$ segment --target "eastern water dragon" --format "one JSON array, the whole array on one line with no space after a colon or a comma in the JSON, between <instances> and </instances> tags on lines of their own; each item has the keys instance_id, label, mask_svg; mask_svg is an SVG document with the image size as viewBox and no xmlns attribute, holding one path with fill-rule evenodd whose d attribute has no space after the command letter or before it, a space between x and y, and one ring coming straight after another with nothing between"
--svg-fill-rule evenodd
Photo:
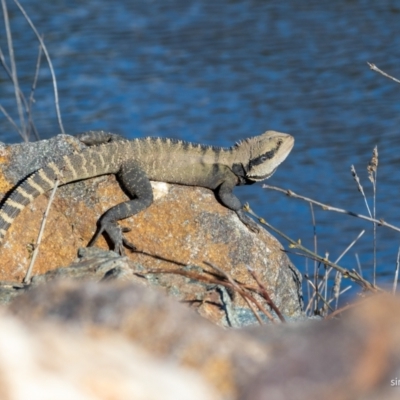
<instances>
[{"instance_id":1,"label":"eastern water dragon","mask_svg":"<svg viewBox=\"0 0 400 400\"><path fill-rule=\"evenodd\" d=\"M259 226L243 212L241 202L233 193L234 186L247 185L269 178L289 154L294 144L294 138L290 135L273 131L268 131L261 135L246 139L229 148L216 147L192 143L174 139L149 137L128 140L119 136L101 131L91 131L76 136L79 140L87 145L85 149L55 159L32 174L14 188L0 209L0 243L2 242L10 225L22 210L38 196L54 187L57 179L59 185L107 174L115 174L131 199L112 207L102 215L98 222L98 229L89 245L93 245L102 233L106 234L113 245L114 250L122 254L124 246L134 250L134 245L124 238L123 231L117 222L136 214L150 206L153 201L153 194L150 180L208 188L214 191L219 201L226 207L236 212L240 220L252 230L257 231Z\"/></svg>"}]
</instances>

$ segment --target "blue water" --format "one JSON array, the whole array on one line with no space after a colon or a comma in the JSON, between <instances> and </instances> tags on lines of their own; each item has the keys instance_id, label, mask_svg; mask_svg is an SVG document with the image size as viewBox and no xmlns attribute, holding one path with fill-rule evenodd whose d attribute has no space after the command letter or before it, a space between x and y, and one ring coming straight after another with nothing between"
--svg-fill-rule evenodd
<instances>
[{"instance_id":1,"label":"blue water","mask_svg":"<svg viewBox=\"0 0 400 400\"><path fill-rule=\"evenodd\" d=\"M242 138L273 129L294 134L296 142L293 152L268 183L286 188L334 206L366 214L364 202L350 174L350 166L354 164L370 201L373 192L366 171L374 146L378 144L379 156L377 195L377 216L400 227L399 201L397 197L400 139L400 85L370 70L367 61L400 78L400 5L397 1L354 0L318 1L289 0L284 2L268 1L223 0L115 1L98 0L49 2L21 0L39 31L43 34L57 74L61 109L65 130L70 133L93 129L107 129L129 137L155 135L226 146ZM356 268L355 252L359 255L364 275L371 279L373 252L372 224L350 217L315 209L319 252L334 261L363 228L368 231L340 262L346 268ZM313 247L313 228L308 204L256 186L238 189L237 193L243 201L249 201L254 210L288 235L308 246ZM8 0L20 84L28 96L33 77L37 54L37 41L16 6ZM33 113L41 138L50 137L60 132L55 115L50 73L43 59ZM400 234L385 228L379 228L377 242L378 283L385 286L393 281ZM13 90L4 73L0 70L0 103L17 119ZM0 114L0 141L11 142L20 140L7 119ZM0 26L0 46L6 54L5 26ZM303 272L306 262L303 258L292 256L293 261Z\"/></svg>"}]
</instances>

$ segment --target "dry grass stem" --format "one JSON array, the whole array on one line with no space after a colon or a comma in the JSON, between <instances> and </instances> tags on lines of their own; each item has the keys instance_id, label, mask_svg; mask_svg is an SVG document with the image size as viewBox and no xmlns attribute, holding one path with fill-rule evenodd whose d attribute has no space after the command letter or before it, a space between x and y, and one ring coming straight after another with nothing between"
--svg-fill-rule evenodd
<instances>
[{"instance_id":1,"label":"dry grass stem","mask_svg":"<svg viewBox=\"0 0 400 400\"><path fill-rule=\"evenodd\" d=\"M11 67L9 69L3 53L0 48L0 62L12 83L14 88L20 122L20 127L0 105L0 109L12 125L17 131L24 141L28 141L32 132L37 140L40 139L32 117L32 107L34 100L33 96L37 83L41 57L43 49L48 60L50 69L52 75L53 87L55 91L55 98L57 117L61 131L64 133L58 102L57 81L56 83L53 67L44 43L43 38L38 36L38 32L22 7L17 0L14 1L21 11L35 33L38 37L40 43L38 57L36 65L34 80L32 86L29 101L27 101L19 85L16 66L11 33L8 17L6 2L5 0L1 0L3 10L10 62Z\"/></svg>"},{"instance_id":2,"label":"dry grass stem","mask_svg":"<svg viewBox=\"0 0 400 400\"><path fill-rule=\"evenodd\" d=\"M365 229L359 233L359 234L349 245L340 255L333 263L338 264L343 257L356 243L363 235L365 233ZM322 282L322 285L325 285L325 291L327 288L328 277L332 270L332 267L328 269L327 278ZM337 271L335 279L335 283L338 278L338 275L340 275L340 280L341 282L342 275L341 273ZM327 297L327 293L325 297L326 299ZM334 285L334 289L335 291L335 287ZM336 307L337 309L337 304Z\"/></svg>"},{"instance_id":3,"label":"dry grass stem","mask_svg":"<svg viewBox=\"0 0 400 400\"><path fill-rule=\"evenodd\" d=\"M39 140L39 136L32 117L32 106L35 101L34 96L34 95L36 88L39 73L42 55L42 48L39 44L38 49L38 56L36 64L34 79L32 84L31 91L29 98L27 111L29 122L30 129L32 130L35 136L36 140Z\"/></svg>"},{"instance_id":4,"label":"dry grass stem","mask_svg":"<svg viewBox=\"0 0 400 400\"><path fill-rule=\"evenodd\" d=\"M247 202L242 208L247 212L257 218L260 223L266 226L285 239L290 243L289 247L298 249L304 253L308 257L312 259L327 265L342 273L344 277L349 278L353 280L363 287L365 290L369 290L373 292L380 291L382 290L361 277L355 270L349 270L338 265L324 258L301 245L300 243L295 241L265 221L265 219L258 217L251 209Z\"/></svg>"},{"instance_id":5,"label":"dry grass stem","mask_svg":"<svg viewBox=\"0 0 400 400\"><path fill-rule=\"evenodd\" d=\"M305 312L306 315L310 315L308 313L311 309L315 310L317 307L316 303L313 307L314 300L317 295L317 290L318 290L311 280L309 279L309 275L305 273L304 278L305 278L308 285L310 287L313 289L313 295L308 297L308 302L304 312Z\"/></svg>"},{"instance_id":6,"label":"dry grass stem","mask_svg":"<svg viewBox=\"0 0 400 400\"><path fill-rule=\"evenodd\" d=\"M263 322L256 309L252 303L256 304L256 305L273 323L275 320L271 314L260 305L258 301L248 294L229 274L218 267L209 262L204 263L209 266L225 277L231 284L234 289L239 293L246 302L258 321L260 325L263 325Z\"/></svg>"},{"instance_id":7,"label":"dry grass stem","mask_svg":"<svg viewBox=\"0 0 400 400\"><path fill-rule=\"evenodd\" d=\"M309 275L308 263L309 259L307 258L305 258L305 274L308 275ZM307 281L307 298L310 299L311 295L311 289L310 291L311 286L310 286Z\"/></svg>"},{"instance_id":8,"label":"dry grass stem","mask_svg":"<svg viewBox=\"0 0 400 400\"><path fill-rule=\"evenodd\" d=\"M317 288L311 281L307 275L305 275L305 278L313 288L314 290L315 295L323 302L324 306L321 311L322 311L323 314L325 311L325 310L329 309L333 312L334 311L333 309L325 298L319 293ZM310 305L313 303L310 300L305 311L306 315L308 313L306 312L310 309ZM320 314L318 312L317 306L314 310L314 315Z\"/></svg>"},{"instance_id":9,"label":"dry grass stem","mask_svg":"<svg viewBox=\"0 0 400 400\"><path fill-rule=\"evenodd\" d=\"M12 40L12 36L9 22L7 5L5 0L1 0L5 27L7 39L7 45L8 49L11 68L11 76L13 84L20 123L21 128L20 132L26 132L25 125L24 111L23 110L20 94L20 90L16 65L13 44Z\"/></svg>"},{"instance_id":10,"label":"dry grass stem","mask_svg":"<svg viewBox=\"0 0 400 400\"><path fill-rule=\"evenodd\" d=\"M4 108L4 107L0 105L0 110L5 116L8 120L13 126L16 130L16 131L20 133L20 129L15 122L7 112Z\"/></svg>"},{"instance_id":11,"label":"dry grass stem","mask_svg":"<svg viewBox=\"0 0 400 400\"><path fill-rule=\"evenodd\" d=\"M335 261L335 263L339 263L340 261L343 257L356 243L364 234L365 232L365 230L362 230L358 235L349 245L341 254Z\"/></svg>"},{"instance_id":12,"label":"dry grass stem","mask_svg":"<svg viewBox=\"0 0 400 400\"><path fill-rule=\"evenodd\" d=\"M171 269L154 268L147 270L141 274L145 275L150 274L175 274L183 276L190 279L199 281L204 282L208 284L212 284L224 286L234 291L234 287L226 280L224 276L217 274L212 273L206 270L203 270L203 273L193 272L183 268ZM235 282L245 289L251 292L258 293L261 297L261 292L258 286L248 285L237 281ZM187 265L178 263L180 265L185 266ZM169 260L167 261L174 262L173 260ZM151 255L156 257L156 255Z\"/></svg>"},{"instance_id":13,"label":"dry grass stem","mask_svg":"<svg viewBox=\"0 0 400 400\"><path fill-rule=\"evenodd\" d=\"M263 294L263 296L267 303L275 312L278 317L281 321L282 322L286 322L285 319L278 308L272 300L269 295L265 287L261 281L258 277L256 273L250 266L246 265L247 269L258 285L260 289Z\"/></svg>"},{"instance_id":14,"label":"dry grass stem","mask_svg":"<svg viewBox=\"0 0 400 400\"><path fill-rule=\"evenodd\" d=\"M351 289L353 287L350 285L348 286L344 289L340 291L338 295L338 300L340 296L344 293ZM331 302L335 300L335 297L334 297L330 299L329 299L328 303L330 304ZM335 309L337 309L337 305L336 303Z\"/></svg>"},{"instance_id":15,"label":"dry grass stem","mask_svg":"<svg viewBox=\"0 0 400 400\"><path fill-rule=\"evenodd\" d=\"M57 84L56 78L54 70L49 54L42 38L39 34L36 28L22 6L21 5L18 0L13 0L24 16L31 28L34 32L38 39L45 55L46 59L48 63L52 78L54 93L55 105L58 122L60 127L61 133L65 134L64 128L62 123L61 112L60 114L59 104ZM1 0L4 1L6 0Z\"/></svg>"},{"instance_id":16,"label":"dry grass stem","mask_svg":"<svg viewBox=\"0 0 400 400\"><path fill-rule=\"evenodd\" d=\"M328 297L328 292L327 294L328 288L328 281L330 273L330 271L328 271L328 269L326 265L324 265L324 272L325 270L324 279L324 298L327 299ZM328 261L329 255L329 253L326 253L325 256L325 257ZM330 270L333 268L329 268Z\"/></svg>"},{"instance_id":17,"label":"dry grass stem","mask_svg":"<svg viewBox=\"0 0 400 400\"><path fill-rule=\"evenodd\" d=\"M325 290L325 300L328 296L327 295L328 282L329 276L333 269L331 266L330 268L325 270L325 273L323 281L322 279L318 284L316 283L314 287L313 285L315 291L318 292L322 292L320 291ZM355 244L361 237L365 232L365 230L362 230L355 240L349 244L349 245L335 261L334 263L337 264L341 259ZM318 302L318 295L317 297L315 292L311 297L314 301ZM340 281L342 277L341 273L337 271L337 275L336 276L340 275ZM316 282L317 282L318 276L315 277ZM328 257L326 254L326 259L328 259ZM335 281L336 283L336 279L335 277ZM310 295L308 298L310 299ZM347 287L350 288L351 286ZM317 306L316 304L315 309ZM334 289L335 291L335 286ZM336 307L337 309L337 304Z\"/></svg>"},{"instance_id":18,"label":"dry grass stem","mask_svg":"<svg viewBox=\"0 0 400 400\"><path fill-rule=\"evenodd\" d=\"M50 196L42 221L38 236L37 241L35 245L31 260L26 274L23 280L23 284L30 284L33 267L39 251L39 247L41 242L49 211L59 184L59 181L58 177L55 181L55 184Z\"/></svg>"},{"instance_id":19,"label":"dry grass stem","mask_svg":"<svg viewBox=\"0 0 400 400\"><path fill-rule=\"evenodd\" d=\"M318 254L317 241L316 223L314 211L312 203L309 203L312 221L313 229L314 249L314 253ZM319 263L318 262L314 260L314 273L315 285L317 285Z\"/></svg>"},{"instance_id":20,"label":"dry grass stem","mask_svg":"<svg viewBox=\"0 0 400 400\"><path fill-rule=\"evenodd\" d=\"M202 270L202 273L190 271L184 268L168 269L150 269L140 273L141 275L154 274L175 274L183 276L192 280L223 286L240 294L245 296L245 301L249 304L249 301L255 304L271 321L276 322L272 314L267 311L249 292L255 293L262 297L264 297L259 285L255 286L241 283L235 280L227 273L215 266L207 262L204 262L218 273L213 273L207 270L197 267ZM258 321L262 324L262 321L259 316L253 305L249 305L250 308L255 314ZM178 263L180 265L186 265Z\"/></svg>"},{"instance_id":21,"label":"dry grass stem","mask_svg":"<svg viewBox=\"0 0 400 400\"><path fill-rule=\"evenodd\" d=\"M336 272L333 289L333 297L335 300L335 309L339 308L338 307L338 302L340 294L340 288L341 284L342 276L339 272Z\"/></svg>"},{"instance_id":22,"label":"dry grass stem","mask_svg":"<svg viewBox=\"0 0 400 400\"><path fill-rule=\"evenodd\" d=\"M367 169L370 181L373 183L376 182L376 176L378 164L378 149L376 145L373 151L372 157L368 165Z\"/></svg>"},{"instance_id":23,"label":"dry grass stem","mask_svg":"<svg viewBox=\"0 0 400 400\"><path fill-rule=\"evenodd\" d=\"M363 276L361 263L360 262L359 258L358 253L355 253L355 256L358 269L360 276Z\"/></svg>"},{"instance_id":24,"label":"dry grass stem","mask_svg":"<svg viewBox=\"0 0 400 400\"><path fill-rule=\"evenodd\" d=\"M28 141L28 136L27 131L25 131L20 127L17 124L1 105L0 104L0 109L7 119L22 138L24 141ZM8 77L11 81L13 83L13 77L12 73L6 62L4 55L0 47L0 62L4 69ZM27 103L24 95L22 91L21 91L19 87L17 87L17 91L19 95L20 100L23 104L25 108L26 110L27 108ZM15 85L13 84L14 90L16 89Z\"/></svg>"},{"instance_id":25,"label":"dry grass stem","mask_svg":"<svg viewBox=\"0 0 400 400\"><path fill-rule=\"evenodd\" d=\"M392 293L395 294L396 294L397 288L398 277L400 264L400 246L398 252L397 257L396 268L394 280L393 285Z\"/></svg>"},{"instance_id":26,"label":"dry grass stem","mask_svg":"<svg viewBox=\"0 0 400 400\"><path fill-rule=\"evenodd\" d=\"M10 79L12 83L13 81L12 73L6 62L5 57L0 47L0 62L4 69L9 79ZM25 108L26 110L28 106L28 104L22 91L19 87L18 89L18 93L23 104ZM20 132L20 128L18 128L18 132Z\"/></svg>"},{"instance_id":27,"label":"dry grass stem","mask_svg":"<svg viewBox=\"0 0 400 400\"><path fill-rule=\"evenodd\" d=\"M400 80L397 79L390 75L378 68L375 64L368 62L367 63L371 70L375 71L388 78L396 82L396 83L400 83Z\"/></svg>"},{"instance_id":28,"label":"dry grass stem","mask_svg":"<svg viewBox=\"0 0 400 400\"><path fill-rule=\"evenodd\" d=\"M368 203L365 193L362 186L359 178L356 172L354 165L352 165L351 168L351 172L354 179L356 181L359 192L361 193L364 199L365 204L370 218L373 218Z\"/></svg>"},{"instance_id":29,"label":"dry grass stem","mask_svg":"<svg viewBox=\"0 0 400 400\"><path fill-rule=\"evenodd\" d=\"M360 214L356 213L346 210L334 207L328 205L314 200L304 196L299 195L290 190L268 185L264 184L262 187L264 188L281 192L287 195L287 196L303 200L319 206L324 210L345 214L358 218L374 223L375 223L379 226L383 226L390 229L400 232L400 228L386 222L382 219L376 219Z\"/></svg>"},{"instance_id":30,"label":"dry grass stem","mask_svg":"<svg viewBox=\"0 0 400 400\"><path fill-rule=\"evenodd\" d=\"M370 181L372 182L373 188L373 212L372 216L375 220L376 216L376 196L377 178L378 156L378 149L376 145L373 151L372 157L368 165L367 169ZM373 225L373 283L376 284L376 266L377 268L376 255L377 247L376 222Z\"/></svg>"}]
</instances>

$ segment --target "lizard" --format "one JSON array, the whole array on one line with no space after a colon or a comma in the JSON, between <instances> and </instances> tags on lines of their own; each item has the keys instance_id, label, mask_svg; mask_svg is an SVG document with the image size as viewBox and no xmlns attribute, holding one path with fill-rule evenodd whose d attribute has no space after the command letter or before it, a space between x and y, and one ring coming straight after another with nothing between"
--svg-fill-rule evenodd
<instances>
[{"instance_id":1,"label":"lizard","mask_svg":"<svg viewBox=\"0 0 400 400\"><path fill-rule=\"evenodd\" d=\"M122 235L128 230L119 226L117 222L136 214L150 206L153 201L153 194L150 180L184 185L205 187L213 190L221 204L234 211L242 222L251 230L255 232L259 230L257 223L244 213L241 202L233 193L234 186L249 185L269 178L286 158L294 145L294 138L290 135L274 131L268 131L260 135L245 139L228 148L211 146L174 139L154 137L126 139L118 135L101 131L89 131L75 136L87 147L71 154L56 158L27 177L12 190L0 209L0 245L13 221L24 208L41 194L53 189L57 181L60 186L72 182L108 174L115 174L130 199L112 207L99 218L96 232L87 246L93 246L101 234L107 234L113 250L122 255L124 254L124 246L133 251L136 247Z\"/></svg>"}]
</instances>

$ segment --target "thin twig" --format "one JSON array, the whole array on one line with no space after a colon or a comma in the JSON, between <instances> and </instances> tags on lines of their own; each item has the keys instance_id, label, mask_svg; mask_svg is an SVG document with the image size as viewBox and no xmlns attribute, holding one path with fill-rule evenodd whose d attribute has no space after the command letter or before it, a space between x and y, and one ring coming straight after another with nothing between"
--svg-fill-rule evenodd
<instances>
[{"instance_id":1,"label":"thin twig","mask_svg":"<svg viewBox=\"0 0 400 400\"><path fill-rule=\"evenodd\" d=\"M36 35L40 43L48 63L50 71L51 72L54 91L55 105L57 116L58 122L60 127L61 133L65 134L64 128L62 123L61 112L60 114L59 104L57 84L56 78L52 63L49 54L42 38L39 34L36 28L22 6L21 5L18 0L13 0L20 10Z\"/></svg>"},{"instance_id":2,"label":"thin twig","mask_svg":"<svg viewBox=\"0 0 400 400\"><path fill-rule=\"evenodd\" d=\"M0 62L4 69L12 84L13 80L12 73L6 62L5 57L0 47ZM25 112L28 108L28 104L27 102L24 94L20 88L18 88L18 93L23 104L25 108ZM20 135L20 129L14 122L13 127L17 126L17 131Z\"/></svg>"},{"instance_id":3,"label":"thin twig","mask_svg":"<svg viewBox=\"0 0 400 400\"><path fill-rule=\"evenodd\" d=\"M360 276L363 276L361 263L360 262L359 258L358 253L355 253L355 257L356 259L357 265L359 272Z\"/></svg>"},{"instance_id":4,"label":"thin twig","mask_svg":"<svg viewBox=\"0 0 400 400\"><path fill-rule=\"evenodd\" d=\"M362 230L358 235L347 247L341 254L334 262L334 264L338 264L343 257L356 243L362 236L365 232L365 230ZM294 253L297 255L303 256L307 257L308 256L300 253ZM324 259L326 261L328 261L327 255ZM333 267L332 266L329 270L329 272L330 272ZM322 286L321 289L322 291Z\"/></svg>"},{"instance_id":5,"label":"thin twig","mask_svg":"<svg viewBox=\"0 0 400 400\"><path fill-rule=\"evenodd\" d=\"M376 194L377 178L378 156L378 148L376 145L373 151L372 157L368 165L367 169L370 181L372 182L373 188L373 214L372 216L375 220L376 216ZM376 284L376 270L377 264L376 259L377 245L376 222L373 225L373 283Z\"/></svg>"},{"instance_id":6,"label":"thin twig","mask_svg":"<svg viewBox=\"0 0 400 400\"><path fill-rule=\"evenodd\" d=\"M60 179L56 178L46 209L44 214L36 243L34 249L30 263L26 275L23 280L23 284L30 284L32 270L39 251L39 248L46 223L46 222L50 209L52 203L59 184L59 180Z\"/></svg>"},{"instance_id":7,"label":"thin twig","mask_svg":"<svg viewBox=\"0 0 400 400\"><path fill-rule=\"evenodd\" d=\"M343 257L356 243L363 235L365 232L365 230L362 230L359 234L347 247L334 262L336 264L338 264ZM325 286L326 284L325 289L327 289L327 281L324 281ZM329 268L328 273L330 273L332 269L332 268L333 267ZM327 298L327 297L328 296L324 297Z\"/></svg>"},{"instance_id":8,"label":"thin twig","mask_svg":"<svg viewBox=\"0 0 400 400\"><path fill-rule=\"evenodd\" d=\"M350 285L348 286L344 289L339 292L338 297L339 299L340 295L341 295L352 288L352 286ZM335 300L334 296L333 298L329 299L328 303L330 304L331 302ZM336 304L335 310L337 310L337 306Z\"/></svg>"},{"instance_id":9,"label":"thin twig","mask_svg":"<svg viewBox=\"0 0 400 400\"><path fill-rule=\"evenodd\" d=\"M27 112L29 120L29 123L31 128L34 133L36 140L39 140L39 136L35 126L34 123L32 116L32 106L35 101L34 98L34 93L36 89L37 82L40 68L42 53L42 49L41 45L39 45L38 50L38 56L36 64L34 79L32 85L30 94L29 99Z\"/></svg>"},{"instance_id":10,"label":"thin twig","mask_svg":"<svg viewBox=\"0 0 400 400\"><path fill-rule=\"evenodd\" d=\"M335 309L339 308L338 307L338 303L340 294L340 290L342 275L338 272L336 272L336 274L334 282L333 291L335 302Z\"/></svg>"},{"instance_id":11,"label":"thin twig","mask_svg":"<svg viewBox=\"0 0 400 400\"><path fill-rule=\"evenodd\" d=\"M183 276L189 279L223 286L232 290L237 291L252 302L257 305L262 312L275 323L276 323L273 317L255 298L245 291L245 289L262 297L264 296L259 286L256 287L252 285L242 283L232 279L227 273L217 267L214 266L208 262L204 262L219 273L218 274L202 268L200 267L204 272L203 274L187 270L182 268L170 269L164 269L160 268L152 269L141 272L142 275L153 274L175 274ZM255 311L254 307L248 306Z\"/></svg>"},{"instance_id":12,"label":"thin twig","mask_svg":"<svg viewBox=\"0 0 400 400\"><path fill-rule=\"evenodd\" d=\"M400 246L398 252L397 257L396 268L394 280L393 284L393 288L392 293L395 294L396 294L398 278L400 263Z\"/></svg>"},{"instance_id":13,"label":"thin twig","mask_svg":"<svg viewBox=\"0 0 400 400\"><path fill-rule=\"evenodd\" d=\"M22 90L18 86L17 90L20 98L24 106L26 114L28 115L28 120L30 128L29 131L26 127L26 135L22 130L6 112L2 110L4 114L23 139L28 140L30 136L30 129L34 132L35 138L39 141L39 136L36 128L33 121L31 111L33 99L33 93L31 90L31 95L29 103L28 103ZM13 83L13 78L12 73L6 62L3 52L0 47L0 62L12 83ZM41 54L42 52L40 44L39 49L38 61L37 61L35 74L34 83L32 87L33 91L35 89L40 65Z\"/></svg>"},{"instance_id":14,"label":"thin twig","mask_svg":"<svg viewBox=\"0 0 400 400\"><path fill-rule=\"evenodd\" d=\"M326 275L326 279L322 280L319 284L315 286L315 289L316 293L314 292L311 298L311 300L309 295L309 303L310 305L310 301L314 301L318 302L318 298L317 294L318 292L322 290L327 287L327 278L333 268L331 267L330 266ZM355 244L361 237L365 232L365 230L364 230L360 232L360 233L349 245L333 263L338 264L341 259ZM300 253L295 253L300 256L309 257L305 255ZM313 307L317 309L317 306ZM337 273L339 273L340 274L341 273L337 271ZM307 306L308 310L309 306Z\"/></svg>"},{"instance_id":15,"label":"thin twig","mask_svg":"<svg viewBox=\"0 0 400 400\"><path fill-rule=\"evenodd\" d=\"M370 69L375 71L392 80L396 82L396 83L400 83L400 80L397 79L390 75L378 68L375 64L368 62L366 63L369 65Z\"/></svg>"},{"instance_id":16,"label":"thin twig","mask_svg":"<svg viewBox=\"0 0 400 400\"><path fill-rule=\"evenodd\" d=\"M331 307L327 301L321 294L317 292L316 288L312 282L310 280L308 276L305 276L305 280L306 278L314 289L315 291L315 292L320 298L326 307L330 309L332 312L334 311L332 307ZM306 311L304 312L307 312L307 308Z\"/></svg>"},{"instance_id":17,"label":"thin twig","mask_svg":"<svg viewBox=\"0 0 400 400\"><path fill-rule=\"evenodd\" d=\"M261 291L263 294L263 296L267 302L267 303L275 312L279 318L282 322L286 322L285 319L278 308L272 300L267 291L264 284L261 281L258 277L255 271L250 266L246 265L247 269L254 279L259 286Z\"/></svg>"},{"instance_id":18,"label":"thin twig","mask_svg":"<svg viewBox=\"0 0 400 400\"><path fill-rule=\"evenodd\" d=\"M308 263L309 259L310 258L306 258L305 261L305 274L309 275ZM309 300L311 296L311 292L310 287L311 287L308 283L307 281L307 297Z\"/></svg>"},{"instance_id":19,"label":"thin twig","mask_svg":"<svg viewBox=\"0 0 400 400\"><path fill-rule=\"evenodd\" d=\"M318 253L317 248L317 242L316 225L314 211L312 203L309 203L311 214L313 228L314 248L314 252L317 253ZM318 287L318 269L319 265L316 260L315 262L314 260L314 278L315 286Z\"/></svg>"},{"instance_id":20,"label":"thin twig","mask_svg":"<svg viewBox=\"0 0 400 400\"><path fill-rule=\"evenodd\" d=\"M0 105L0 110L5 116L14 127L17 131L18 132L20 133L20 129L12 118L7 112L4 108L4 107Z\"/></svg>"},{"instance_id":21,"label":"thin twig","mask_svg":"<svg viewBox=\"0 0 400 400\"><path fill-rule=\"evenodd\" d=\"M16 99L17 107L18 112L20 121L20 128L19 132L23 139L27 142L26 131L24 113L19 93L20 91L14 53L12 38L8 15L7 5L5 0L1 0L7 39L7 44L9 52L11 71L12 80Z\"/></svg>"},{"instance_id":22,"label":"thin twig","mask_svg":"<svg viewBox=\"0 0 400 400\"><path fill-rule=\"evenodd\" d=\"M306 248L299 243L290 238L286 235L268 223L262 218L258 216L251 210L247 202L243 208L246 211L258 219L259 222L275 232L285 239L290 243L290 247L299 249L303 252L309 257L329 266L330 266L342 273L344 277L352 279L363 287L364 289L369 290L374 292L383 290L378 287L372 284L364 279L353 269L351 271L336 264L317 254Z\"/></svg>"},{"instance_id":23,"label":"thin twig","mask_svg":"<svg viewBox=\"0 0 400 400\"><path fill-rule=\"evenodd\" d=\"M269 189L281 192L288 196L310 202L321 207L323 210L332 211L340 213L345 214L365 220L371 222L375 223L379 226L383 226L394 230L400 233L400 228L390 224L386 222L382 219L376 219L363 215L359 214L346 210L330 206L325 204L306 197L297 194L290 190L284 189L277 187L264 184L262 187L266 189Z\"/></svg>"},{"instance_id":24,"label":"thin twig","mask_svg":"<svg viewBox=\"0 0 400 400\"><path fill-rule=\"evenodd\" d=\"M205 282L208 284L212 284L221 285L234 290L234 288L226 279L224 275L216 274L209 272L211 271L204 270L207 276L192 271L188 271L182 268L170 269L155 268L147 270L142 273L143 275L152 274L175 274L183 276L192 280L196 280L198 281ZM259 288L252 285L245 284L236 281L236 283L245 289L250 291L256 293L261 296L262 294Z\"/></svg>"},{"instance_id":25,"label":"thin twig","mask_svg":"<svg viewBox=\"0 0 400 400\"><path fill-rule=\"evenodd\" d=\"M312 288L313 292L311 296L309 294L308 298L308 302L307 305L305 309L305 314L307 315L308 310L312 308L314 310L318 309L318 300L317 298L318 286L316 286L310 281L308 272L303 275L306 279L307 285Z\"/></svg>"},{"instance_id":26,"label":"thin twig","mask_svg":"<svg viewBox=\"0 0 400 400\"><path fill-rule=\"evenodd\" d=\"M330 273L332 269L333 268L329 268L329 270L325 264L324 267L325 271L324 282L325 282L324 289L324 298L327 299L328 295L328 281ZM329 254L327 251L325 254L325 257L328 261Z\"/></svg>"},{"instance_id":27,"label":"thin twig","mask_svg":"<svg viewBox=\"0 0 400 400\"><path fill-rule=\"evenodd\" d=\"M260 317L252 302L273 322L276 322L271 313L268 312L254 297L249 295L241 286L237 284L233 278L226 272L209 262L204 263L208 265L224 276L231 284L235 289L243 298L253 312L259 323L263 326L263 322Z\"/></svg>"},{"instance_id":28,"label":"thin twig","mask_svg":"<svg viewBox=\"0 0 400 400\"><path fill-rule=\"evenodd\" d=\"M364 201L366 205L367 210L370 216L371 219L372 217L372 216L368 203L363 187L361 184L360 180L356 172L354 165L352 165L351 168L351 172L353 177L357 184L359 192L361 193L364 199Z\"/></svg>"},{"instance_id":29,"label":"thin twig","mask_svg":"<svg viewBox=\"0 0 400 400\"><path fill-rule=\"evenodd\" d=\"M238 293L242 295L243 298L246 302L251 310L258 321L260 325L264 325L257 311L254 306L247 298L248 297L244 295L243 290L230 276L230 275L218 267L208 262L205 263L217 271L225 277L231 284ZM271 317L273 321L272 314L271 316Z\"/></svg>"},{"instance_id":30,"label":"thin twig","mask_svg":"<svg viewBox=\"0 0 400 400\"><path fill-rule=\"evenodd\" d=\"M365 230L362 230L358 235L347 247L335 261L335 264L339 263L340 261L343 257L355 244L364 234L365 232Z\"/></svg>"}]
</instances>

